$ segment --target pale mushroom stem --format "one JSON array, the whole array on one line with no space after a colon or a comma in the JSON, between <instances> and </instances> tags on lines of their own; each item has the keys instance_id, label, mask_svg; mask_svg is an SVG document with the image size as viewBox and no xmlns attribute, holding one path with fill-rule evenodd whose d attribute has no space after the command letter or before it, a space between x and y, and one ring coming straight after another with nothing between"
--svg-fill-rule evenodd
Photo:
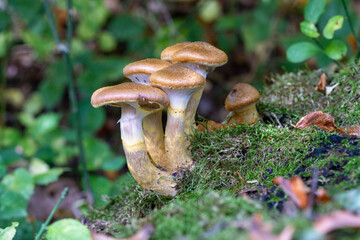
<instances>
[{"instance_id":1,"label":"pale mushroom stem","mask_svg":"<svg viewBox=\"0 0 360 240\"><path fill-rule=\"evenodd\" d=\"M231 117L228 121L227 123L230 124L236 123L237 124L246 122L251 124L255 123L260 116L256 108L256 103L253 103L239 110L233 112L233 113Z\"/></svg>"},{"instance_id":2,"label":"pale mushroom stem","mask_svg":"<svg viewBox=\"0 0 360 240\"><path fill-rule=\"evenodd\" d=\"M195 93L194 93L190 99L185 112L185 125L184 130L186 135L192 135L192 128L194 127L195 117L200 100L203 93L203 89L205 88L202 88Z\"/></svg>"},{"instance_id":3,"label":"pale mushroom stem","mask_svg":"<svg viewBox=\"0 0 360 240\"><path fill-rule=\"evenodd\" d=\"M176 164L177 170L184 169L192 169L194 166L194 162L190 155L190 153L187 148L185 132L185 110L188 102L191 96L196 90L188 90L185 94L185 91L180 91L172 90L170 94L170 91L168 94L170 101L170 105L167 111L167 122L165 132L165 148L168 159L172 162Z\"/></svg>"},{"instance_id":4,"label":"pale mushroom stem","mask_svg":"<svg viewBox=\"0 0 360 240\"><path fill-rule=\"evenodd\" d=\"M128 167L135 180L144 188L168 196L176 196L176 185L173 180L173 178L170 174L155 167L150 160L147 153L145 143L142 127L142 123L143 117L139 115L133 107L127 105L122 107L122 116L120 120L121 136L126 157Z\"/></svg>"},{"instance_id":5,"label":"pale mushroom stem","mask_svg":"<svg viewBox=\"0 0 360 240\"><path fill-rule=\"evenodd\" d=\"M176 168L176 164L172 161L168 161L165 150L165 144L163 128L162 119L162 112L158 111L149 115L144 118L143 123L143 128L146 147L147 151L148 151L151 158L155 165L159 166L169 172L174 172Z\"/></svg>"}]
</instances>

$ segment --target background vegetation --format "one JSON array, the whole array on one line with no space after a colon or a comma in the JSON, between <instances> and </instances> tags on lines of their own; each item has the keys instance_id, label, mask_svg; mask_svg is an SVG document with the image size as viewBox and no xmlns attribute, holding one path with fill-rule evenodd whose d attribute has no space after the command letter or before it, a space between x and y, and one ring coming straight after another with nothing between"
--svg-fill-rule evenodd
<instances>
[{"instance_id":1,"label":"background vegetation","mask_svg":"<svg viewBox=\"0 0 360 240\"><path fill-rule=\"evenodd\" d=\"M15 0L0 0L0 61L1 65L0 106L0 228L11 226L12 222L19 222L15 239L32 239L49 214L65 187L69 187L69 195L60 206L60 213L55 214L55 218L76 217L88 214L84 196L91 193L85 190L88 182L94 195L93 202L96 207L106 204L111 196L120 195L124 189L124 175L127 171L125 159L123 155L117 122L120 116L116 109L93 109L90 103L90 97L94 90L107 85L117 84L126 81L122 74L123 67L130 62L151 57L159 58L161 50L170 45L184 41L206 41L225 51L229 57L229 63L209 75L208 82L199 110L200 116L221 122L227 113L223 106L224 99L233 85L238 82L248 82L260 89L265 89L275 73L291 72L301 69L334 68L354 61L357 51L358 10L360 6L357 1L343 0L331 0L324 4L322 13L315 20L305 13L317 8L311 7L306 10L306 0L234 0L230 1L212 0L194 1L190 0L168 1L159 0L139 1L96 0L75 0L70 12L70 21L65 0L48 1L55 20L55 28L59 38L65 45L59 45L55 41L43 1ZM79 117L73 114L66 67L61 55L68 50L71 60L78 104ZM301 58L292 59L288 49L297 43L316 45L316 50ZM82 132L82 139L89 177L88 181L81 171L76 128L77 120ZM333 16L343 16L341 27L337 21L331 30L323 31ZM290 109L292 116L302 116L296 109ZM326 51L333 40L341 43ZM308 21L306 26L300 24L304 20ZM352 121L340 120L344 123L355 123ZM67 35L70 27L72 38ZM76 201L76 210L72 208ZM272 107L263 106L266 110Z\"/></svg>"}]
</instances>

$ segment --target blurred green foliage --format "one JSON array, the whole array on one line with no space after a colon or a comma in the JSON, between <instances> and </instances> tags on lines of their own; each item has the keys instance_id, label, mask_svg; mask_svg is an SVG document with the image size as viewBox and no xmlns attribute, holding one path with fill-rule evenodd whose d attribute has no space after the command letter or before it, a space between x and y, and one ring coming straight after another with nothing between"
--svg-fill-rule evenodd
<instances>
[{"instance_id":1,"label":"blurred green foliage","mask_svg":"<svg viewBox=\"0 0 360 240\"><path fill-rule=\"evenodd\" d=\"M122 70L124 66L135 60L152 57L159 57L161 50L168 46L181 41L208 41L225 51L229 56L229 72L222 72L222 80L229 78L231 73L237 75L244 65L258 82L263 82L263 74L282 69L293 70L304 65L294 64L286 60L284 49L288 48L288 58L294 62L304 61L315 54L318 66L328 66L331 62L328 57L338 60L348 55L350 47L346 37L350 34L349 19L344 19L345 13L340 0L332 0L328 3L324 0L312 0L305 6L300 3L289 4L284 0L262 0L246 2L209 0L195 1L131 1L73 0L74 35L70 52L73 62L81 119L81 125L84 135L84 144L88 165L88 169L91 173L90 182L95 194L95 205L100 206L107 202L103 195L113 195L121 191L122 185L103 177L99 173L124 169L126 163L125 158L119 154L118 146L110 145L102 133L109 112L103 108L95 109L90 105L91 94L98 88L124 81ZM1 62L10 62L17 47L30 47L31 64L40 64L42 73L35 81L28 83L21 78L6 82L13 90L13 99L17 99L18 104L14 107L9 104L9 112L0 130L0 226L4 228L10 226L13 221L20 222L15 239L30 239L33 234L33 226L26 225L27 206L37 184L45 186L55 181L63 174L71 175L78 170L72 168L77 157L75 134L73 130L74 122L69 109L66 73L50 29L41 1L17 0L0 1L0 54ZM52 1L52 10L56 18L57 30L61 38L65 39L66 29L66 0ZM321 50L308 39L315 38L326 48ZM352 13L351 20L357 26L358 17ZM299 26L298 19L302 18L303 9L306 20ZM293 43L297 43L293 54L289 46ZM118 129L113 135L120 139ZM349 6L352 1L345 1ZM1 87L6 86L3 81Z\"/></svg>"}]
</instances>

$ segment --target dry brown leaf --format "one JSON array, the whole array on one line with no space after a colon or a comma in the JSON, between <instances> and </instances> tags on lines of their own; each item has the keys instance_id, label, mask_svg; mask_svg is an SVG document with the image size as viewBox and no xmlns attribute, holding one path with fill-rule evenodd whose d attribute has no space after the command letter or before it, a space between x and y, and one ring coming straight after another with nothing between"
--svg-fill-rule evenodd
<instances>
[{"instance_id":1,"label":"dry brown leaf","mask_svg":"<svg viewBox=\"0 0 360 240\"><path fill-rule=\"evenodd\" d=\"M250 239L253 240L291 240L295 230L296 229L292 226L288 226L284 228L282 232L278 235L273 235L272 232L272 227L269 223L265 223L263 222L263 218L261 214L255 214L252 219L249 227L248 228L248 234Z\"/></svg>"},{"instance_id":2,"label":"dry brown leaf","mask_svg":"<svg viewBox=\"0 0 360 240\"><path fill-rule=\"evenodd\" d=\"M326 234L332 231L343 228L360 228L360 215L358 215L348 211L336 211L332 213L327 215L322 216L316 220L314 226L315 230L319 232L319 233Z\"/></svg>"},{"instance_id":3,"label":"dry brown leaf","mask_svg":"<svg viewBox=\"0 0 360 240\"><path fill-rule=\"evenodd\" d=\"M342 131L346 134L354 136L360 136L360 126L354 126L350 127L340 127L339 129Z\"/></svg>"},{"instance_id":4,"label":"dry brown leaf","mask_svg":"<svg viewBox=\"0 0 360 240\"><path fill-rule=\"evenodd\" d=\"M324 113L321 111L314 111L301 118L295 126L294 125L292 126L298 129L302 129L311 126L315 125L319 127L321 129L330 132L338 131L341 132L343 131L335 126L335 120L330 114Z\"/></svg>"},{"instance_id":5,"label":"dry brown leaf","mask_svg":"<svg viewBox=\"0 0 360 240\"><path fill-rule=\"evenodd\" d=\"M282 177L277 177L274 179L274 183L278 185L291 199L299 208L304 209L308 206L309 203L308 198L309 189L305 186L300 177L296 176L290 180Z\"/></svg>"},{"instance_id":6,"label":"dry brown leaf","mask_svg":"<svg viewBox=\"0 0 360 240\"><path fill-rule=\"evenodd\" d=\"M305 185L302 180L299 176L295 176L294 178L288 179L282 177L278 177L274 178L274 183L278 185L291 199L298 207L302 209L306 209L309 205L310 189L306 186ZM327 191L324 189L318 189L315 193L315 201L318 203L322 203L330 201L332 199L327 195Z\"/></svg>"},{"instance_id":7,"label":"dry brown leaf","mask_svg":"<svg viewBox=\"0 0 360 240\"><path fill-rule=\"evenodd\" d=\"M325 93L326 87L326 74L324 73L323 72L318 83L316 87L315 86L315 90L320 92Z\"/></svg>"},{"instance_id":8,"label":"dry brown leaf","mask_svg":"<svg viewBox=\"0 0 360 240\"><path fill-rule=\"evenodd\" d=\"M229 127L225 125L220 123L214 122L216 121L208 120L210 121L203 122L197 125L197 129L200 131L206 131L204 130L215 131L215 133L217 129L225 129Z\"/></svg>"},{"instance_id":9,"label":"dry brown leaf","mask_svg":"<svg viewBox=\"0 0 360 240\"><path fill-rule=\"evenodd\" d=\"M154 228L151 224L146 224L148 225L143 226L136 234L128 238L115 238L107 236L106 235L92 232L91 233L92 240L146 240L150 239L152 232L153 234Z\"/></svg>"}]
</instances>

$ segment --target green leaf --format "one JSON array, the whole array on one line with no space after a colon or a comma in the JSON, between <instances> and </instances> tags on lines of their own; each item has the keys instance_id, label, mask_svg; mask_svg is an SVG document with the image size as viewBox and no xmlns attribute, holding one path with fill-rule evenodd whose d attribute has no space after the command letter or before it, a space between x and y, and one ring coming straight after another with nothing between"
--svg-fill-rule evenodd
<instances>
[{"instance_id":1,"label":"green leaf","mask_svg":"<svg viewBox=\"0 0 360 240\"><path fill-rule=\"evenodd\" d=\"M28 200L33 193L34 191L34 182L32 177L28 171L26 169L22 168L18 168L11 174L6 175L2 181L3 186L4 184L4 189L13 191L14 192L21 194L24 198Z\"/></svg>"},{"instance_id":2,"label":"green leaf","mask_svg":"<svg viewBox=\"0 0 360 240\"><path fill-rule=\"evenodd\" d=\"M87 163L88 170L98 170L102 165L105 160L105 159L114 157L113 156L113 155L108 144L105 142L95 138L86 138L88 139L84 139L84 145L86 157L88 164Z\"/></svg>"},{"instance_id":3,"label":"green leaf","mask_svg":"<svg viewBox=\"0 0 360 240\"><path fill-rule=\"evenodd\" d=\"M27 206L29 199L25 199L23 195L19 193L12 191L6 190L2 191L0 188L0 220L3 220L15 218L22 218L27 216Z\"/></svg>"},{"instance_id":4,"label":"green leaf","mask_svg":"<svg viewBox=\"0 0 360 240\"><path fill-rule=\"evenodd\" d=\"M322 50L315 45L311 43L307 42L300 42L292 45L287 49L287 57L288 61L295 63L298 63L304 61L317 53L321 51Z\"/></svg>"},{"instance_id":5,"label":"green leaf","mask_svg":"<svg viewBox=\"0 0 360 240\"><path fill-rule=\"evenodd\" d=\"M126 162L126 158L123 156L119 156L108 160L105 160L102 165L102 169L110 171L113 171L118 170L125 166Z\"/></svg>"},{"instance_id":6,"label":"green leaf","mask_svg":"<svg viewBox=\"0 0 360 240\"><path fill-rule=\"evenodd\" d=\"M58 128L59 128L60 114L54 113L47 113L40 115L35 121L34 125L30 127L29 132L31 135L36 136L40 136L50 132Z\"/></svg>"},{"instance_id":7,"label":"green leaf","mask_svg":"<svg viewBox=\"0 0 360 240\"><path fill-rule=\"evenodd\" d=\"M143 21L139 18L131 15L127 15L123 14L124 15L119 15L111 21L109 25L109 29L116 38L121 41L131 41L139 37L144 33L146 26L144 21Z\"/></svg>"},{"instance_id":8,"label":"green leaf","mask_svg":"<svg viewBox=\"0 0 360 240\"><path fill-rule=\"evenodd\" d=\"M20 131L14 128L8 127L2 127L0 130L1 141L0 142L2 147L11 147L16 146L18 142L21 138L21 134Z\"/></svg>"},{"instance_id":9,"label":"green leaf","mask_svg":"<svg viewBox=\"0 0 360 240\"><path fill-rule=\"evenodd\" d=\"M21 155L17 153L15 148L6 148L8 149L4 149L0 150L0 162L3 163L7 165L9 165L19 160L21 160Z\"/></svg>"},{"instance_id":10,"label":"green leaf","mask_svg":"<svg viewBox=\"0 0 360 240\"><path fill-rule=\"evenodd\" d=\"M100 206L106 204L107 202L105 201L103 196L109 196L111 190L113 186L113 183L106 178L101 176L97 176L91 175L90 178L90 185L92 189L94 194L95 206Z\"/></svg>"},{"instance_id":11,"label":"green leaf","mask_svg":"<svg viewBox=\"0 0 360 240\"><path fill-rule=\"evenodd\" d=\"M326 46L325 52L328 57L334 60L339 60L346 56L347 52L347 47L345 43L343 41L339 40L335 40L331 41L327 47Z\"/></svg>"},{"instance_id":12,"label":"green leaf","mask_svg":"<svg viewBox=\"0 0 360 240\"><path fill-rule=\"evenodd\" d=\"M57 180L58 180L59 176L66 170L63 168L53 168L43 173L37 174L33 176L34 180L35 183L41 185L46 185Z\"/></svg>"},{"instance_id":13,"label":"green leaf","mask_svg":"<svg viewBox=\"0 0 360 240\"><path fill-rule=\"evenodd\" d=\"M14 237L16 233L16 229L15 229L19 224L18 222L14 222L13 221L12 226L7 227L4 229L0 229L0 240L12 240Z\"/></svg>"},{"instance_id":14,"label":"green leaf","mask_svg":"<svg viewBox=\"0 0 360 240\"><path fill-rule=\"evenodd\" d=\"M316 27L312 22L308 21L304 21L300 23L301 32L305 35L311 38L316 38L320 36Z\"/></svg>"},{"instance_id":15,"label":"green leaf","mask_svg":"<svg viewBox=\"0 0 360 240\"><path fill-rule=\"evenodd\" d=\"M320 17L324 11L325 9L326 4L326 0L309 0L306 5L304 14L305 20L309 21L315 24L317 23Z\"/></svg>"},{"instance_id":16,"label":"green leaf","mask_svg":"<svg viewBox=\"0 0 360 240\"><path fill-rule=\"evenodd\" d=\"M335 31L341 29L343 25L344 17L340 15L336 15L329 19L323 31L323 33L324 37L328 39L332 39Z\"/></svg>"},{"instance_id":17,"label":"green leaf","mask_svg":"<svg viewBox=\"0 0 360 240\"><path fill-rule=\"evenodd\" d=\"M46 239L49 240L65 240L63 239L70 240L92 240L91 235L89 230L85 225L81 224L78 220L72 219L63 219L58 221L57 221L49 226L47 229L47 235Z\"/></svg>"},{"instance_id":18,"label":"green leaf","mask_svg":"<svg viewBox=\"0 0 360 240\"><path fill-rule=\"evenodd\" d=\"M101 33L98 38L98 43L101 50L105 52L110 52L116 49L117 43L115 37L109 32L105 31Z\"/></svg>"}]
</instances>

